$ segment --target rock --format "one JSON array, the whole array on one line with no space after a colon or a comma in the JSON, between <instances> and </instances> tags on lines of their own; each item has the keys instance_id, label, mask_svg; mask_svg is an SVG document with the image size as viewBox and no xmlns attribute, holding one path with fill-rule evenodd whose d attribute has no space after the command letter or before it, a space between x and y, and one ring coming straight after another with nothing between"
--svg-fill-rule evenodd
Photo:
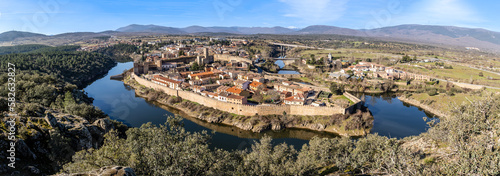
<instances>
[{"instance_id":1,"label":"rock","mask_svg":"<svg viewBox=\"0 0 500 176\"><path fill-rule=\"evenodd\" d=\"M245 123L234 123L233 125L241 129L246 130L251 130L253 127L253 125L249 122Z\"/></svg>"},{"instance_id":2,"label":"rock","mask_svg":"<svg viewBox=\"0 0 500 176\"><path fill-rule=\"evenodd\" d=\"M252 128L252 132L259 133L265 130L269 129L269 124L267 125L257 125Z\"/></svg>"},{"instance_id":3,"label":"rock","mask_svg":"<svg viewBox=\"0 0 500 176\"><path fill-rule=\"evenodd\" d=\"M94 122L93 125L94 125L100 128L101 130L102 128L103 133L106 133L113 129L114 129L114 127L110 120L107 118L102 118L104 119L99 119Z\"/></svg>"},{"instance_id":4,"label":"rock","mask_svg":"<svg viewBox=\"0 0 500 176\"><path fill-rule=\"evenodd\" d=\"M33 148L34 151L41 154L45 154L45 155L49 153L47 149L44 147L40 141L35 141L32 148Z\"/></svg>"},{"instance_id":5,"label":"rock","mask_svg":"<svg viewBox=\"0 0 500 176\"><path fill-rule=\"evenodd\" d=\"M54 128L59 126L57 125L58 123L56 118L50 113L46 113L45 119L50 126Z\"/></svg>"},{"instance_id":6,"label":"rock","mask_svg":"<svg viewBox=\"0 0 500 176\"><path fill-rule=\"evenodd\" d=\"M92 136L87 127L86 127L82 124L77 124L76 126L70 129L68 129L68 133L72 135L69 136L76 137L77 143L77 150L86 149L88 149L92 147Z\"/></svg>"},{"instance_id":7,"label":"rock","mask_svg":"<svg viewBox=\"0 0 500 176\"><path fill-rule=\"evenodd\" d=\"M16 143L16 153L20 153L22 157L29 158L35 160L37 159L37 156L33 153L29 147L24 141L23 139L19 139Z\"/></svg>"},{"instance_id":8,"label":"rock","mask_svg":"<svg viewBox=\"0 0 500 176\"><path fill-rule=\"evenodd\" d=\"M274 121L271 123L271 129L275 131L278 131L283 129L283 126L280 122Z\"/></svg>"},{"instance_id":9,"label":"rock","mask_svg":"<svg viewBox=\"0 0 500 176\"><path fill-rule=\"evenodd\" d=\"M312 124L308 125L309 127L310 128L314 130L316 130L321 131L325 129L325 125L317 123L316 124Z\"/></svg>"},{"instance_id":10,"label":"rock","mask_svg":"<svg viewBox=\"0 0 500 176\"><path fill-rule=\"evenodd\" d=\"M23 169L29 172L29 173L37 175L40 174L40 170L37 168L33 166L28 166Z\"/></svg>"},{"instance_id":11,"label":"rock","mask_svg":"<svg viewBox=\"0 0 500 176\"><path fill-rule=\"evenodd\" d=\"M40 131L36 130L33 130L32 133L32 137L31 135L30 140L35 140L35 141L40 139L44 136L43 135Z\"/></svg>"},{"instance_id":12,"label":"rock","mask_svg":"<svg viewBox=\"0 0 500 176\"><path fill-rule=\"evenodd\" d=\"M58 176L84 176L82 175L89 176L136 176L135 172L131 168L127 167L115 166L107 166L93 171L91 171L84 173L74 173L67 175L69 174L61 174Z\"/></svg>"}]
</instances>

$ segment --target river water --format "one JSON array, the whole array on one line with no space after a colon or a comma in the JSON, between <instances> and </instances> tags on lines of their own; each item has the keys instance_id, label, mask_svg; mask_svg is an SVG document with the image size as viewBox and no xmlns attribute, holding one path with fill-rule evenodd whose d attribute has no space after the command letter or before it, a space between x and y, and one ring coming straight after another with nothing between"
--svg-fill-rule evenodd
<instances>
[{"instance_id":1,"label":"river water","mask_svg":"<svg viewBox=\"0 0 500 176\"><path fill-rule=\"evenodd\" d=\"M300 72L293 70L280 70L279 69L278 74L300 74ZM278 60L274 63L280 67L280 69L284 67L285 67L285 63L281 60Z\"/></svg>"},{"instance_id":2,"label":"river water","mask_svg":"<svg viewBox=\"0 0 500 176\"><path fill-rule=\"evenodd\" d=\"M209 132L213 132L211 144L211 148L222 148L228 150L249 148L254 141L264 135L268 135L272 137L275 144L285 142L299 148L314 136L325 137L338 137L337 135L329 133L297 129L286 129L278 132L270 131L258 134L236 128L231 126L208 123L185 115L177 110L152 102L147 101L140 97L136 97L134 90L120 81L110 80L110 76L122 73L125 70L133 67L133 62L120 63L109 71L106 76L94 82L84 89L90 97L94 97L94 105L101 109L113 119L118 120L132 127L139 127L143 124L150 122L154 124L165 124L167 116L178 114L183 117L184 126L188 132L200 132L204 130ZM365 95L368 106L373 113L375 118L374 127L371 133L378 133L381 135L401 138L410 135L417 135L426 130L426 125L422 118L425 114L424 112L415 107L407 107L401 102L394 98L385 98Z\"/></svg>"}]
</instances>

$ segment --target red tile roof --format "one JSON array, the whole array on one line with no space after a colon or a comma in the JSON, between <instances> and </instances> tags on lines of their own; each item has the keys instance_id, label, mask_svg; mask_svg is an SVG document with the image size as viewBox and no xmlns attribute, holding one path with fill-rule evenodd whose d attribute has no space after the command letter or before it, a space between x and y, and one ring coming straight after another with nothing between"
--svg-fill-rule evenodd
<instances>
[{"instance_id":1,"label":"red tile roof","mask_svg":"<svg viewBox=\"0 0 500 176\"><path fill-rule=\"evenodd\" d=\"M182 81L177 81L170 79L164 77L159 75L154 75L154 78L158 80L165 81L163 82L168 82L178 84L182 83L180 82Z\"/></svg>"}]
</instances>

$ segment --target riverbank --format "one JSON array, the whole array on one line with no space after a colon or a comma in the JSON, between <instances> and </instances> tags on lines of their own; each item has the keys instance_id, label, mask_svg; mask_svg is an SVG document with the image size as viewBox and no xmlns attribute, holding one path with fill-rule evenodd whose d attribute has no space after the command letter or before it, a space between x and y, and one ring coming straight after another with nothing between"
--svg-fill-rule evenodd
<instances>
[{"instance_id":1,"label":"riverbank","mask_svg":"<svg viewBox=\"0 0 500 176\"><path fill-rule=\"evenodd\" d=\"M305 129L309 130L327 132L337 134L343 136L362 136L368 134L373 124L373 118L367 110L364 112L359 111L355 114L349 115L338 114L329 116L317 116L285 115L258 115L248 116L238 115L222 111L212 108L204 106L198 103L189 101L154 90L141 85L127 74L123 82L133 88L137 95L146 99L157 102L163 105L177 109L189 116L195 118L211 123L223 124L237 127L237 128L258 133L268 130L278 131L287 128Z\"/></svg>"},{"instance_id":2,"label":"riverbank","mask_svg":"<svg viewBox=\"0 0 500 176\"><path fill-rule=\"evenodd\" d=\"M447 118L450 116L438 110L433 107L429 106L425 104L423 104L416 100L407 98L402 96L399 96L398 99L405 103L407 103L413 106L415 106L424 110L439 117L440 118Z\"/></svg>"}]
</instances>

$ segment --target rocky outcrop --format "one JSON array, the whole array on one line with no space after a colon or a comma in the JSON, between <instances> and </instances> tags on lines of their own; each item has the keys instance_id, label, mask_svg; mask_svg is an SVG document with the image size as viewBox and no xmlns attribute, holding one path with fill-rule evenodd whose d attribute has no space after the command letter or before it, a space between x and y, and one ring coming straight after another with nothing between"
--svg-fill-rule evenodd
<instances>
[{"instance_id":1,"label":"rocky outcrop","mask_svg":"<svg viewBox=\"0 0 500 176\"><path fill-rule=\"evenodd\" d=\"M128 167L116 166L107 166L96 170L83 173L62 174L56 175L59 176L134 176L136 175L133 169Z\"/></svg>"},{"instance_id":2,"label":"rocky outcrop","mask_svg":"<svg viewBox=\"0 0 500 176\"><path fill-rule=\"evenodd\" d=\"M99 148L102 144L104 140L104 135L115 128L113 123L109 118L95 120L91 125L86 119L81 117L59 112L51 109L46 108L38 117L23 117L16 120L16 129L19 134L16 138L16 157L18 160L16 164L17 171L21 174L32 174L36 175L54 173L58 171L57 164L66 162L70 159L73 152L84 149L95 148ZM3 131L0 134L0 150L6 152L9 140L7 140L8 134ZM1 117L0 120L4 125L10 119ZM4 152L0 152L0 158L6 158L8 153ZM7 171L0 166L0 175L5 174Z\"/></svg>"},{"instance_id":3,"label":"rocky outcrop","mask_svg":"<svg viewBox=\"0 0 500 176\"><path fill-rule=\"evenodd\" d=\"M37 157L28 146L24 141L23 139L18 139L16 143L16 150L24 157L30 159L36 160L37 158Z\"/></svg>"},{"instance_id":4,"label":"rocky outcrop","mask_svg":"<svg viewBox=\"0 0 500 176\"><path fill-rule=\"evenodd\" d=\"M241 129L246 130L251 130L253 129L253 125L249 122L237 122L233 123L233 126L235 126Z\"/></svg>"}]
</instances>

